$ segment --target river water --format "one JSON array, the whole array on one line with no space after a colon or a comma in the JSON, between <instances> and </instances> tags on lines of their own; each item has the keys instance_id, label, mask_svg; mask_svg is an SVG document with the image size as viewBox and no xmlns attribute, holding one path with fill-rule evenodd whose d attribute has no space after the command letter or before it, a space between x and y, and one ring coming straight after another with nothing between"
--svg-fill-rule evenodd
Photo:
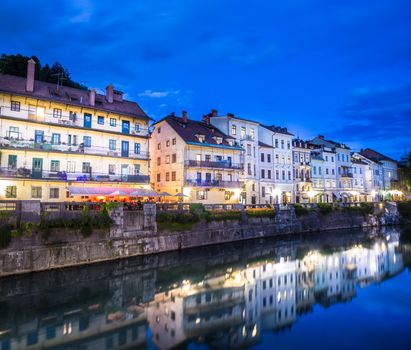
<instances>
[{"instance_id":1,"label":"river water","mask_svg":"<svg viewBox=\"0 0 411 350\"><path fill-rule=\"evenodd\" d=\"M226 349L243 348L266 349L411 349L411 231L409 227L391 227L377 230L348 230L307 236L293 236L244 242L128 259L112 262L0 279L0 350L19 349L168 349L177 348L200 349Z\"/></svg>"}]
</instances>

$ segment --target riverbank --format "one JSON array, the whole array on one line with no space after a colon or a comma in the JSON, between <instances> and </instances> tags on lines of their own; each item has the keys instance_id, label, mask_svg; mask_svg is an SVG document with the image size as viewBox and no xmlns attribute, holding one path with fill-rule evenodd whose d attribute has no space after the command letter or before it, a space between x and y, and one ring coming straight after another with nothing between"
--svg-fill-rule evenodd
<instances>
[{"instance_id":1,"label":"riverbank","mask_svg":"<svg viewBox=\"0 0 411 350\"><path fill-rule=\"evenodd\" d=\"M110 212L113 223L111 228L97 228L84 236L84 228L47 228L46 235L44 229L34 229L31 234L13 238L7 247L0 250L0 277L11 275L100 262L135 256L142 256L165 252L253 239L257 238L296 234L308 234L316 232L333 230L394 225L400 223L400 217L395 203L379 203L368 207L340 208L323 206L313 209L301 208L297 206L279 210L273 215L245 215L238 217L231 215L222 215L191 223L189 229L176 230L174 225L157 227L155 207L148 205L140 212L128 212L119 207Z\"/></svg>"}]
</instances>

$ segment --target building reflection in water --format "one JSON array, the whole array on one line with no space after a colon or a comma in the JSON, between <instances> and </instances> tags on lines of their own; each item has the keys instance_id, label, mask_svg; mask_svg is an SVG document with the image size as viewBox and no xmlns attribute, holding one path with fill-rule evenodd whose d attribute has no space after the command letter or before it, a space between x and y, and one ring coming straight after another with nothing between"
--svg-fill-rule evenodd
<instances>
[{"instance_id":1,"label":"building reflection in water","mask_svg":"<svg viewBox=\"0 0 411 350\"><path fill-rule=\"evenodd\" d=\"M73 296L68 285L66 289L70 298L60 291L61 299L54 295L54 304L42 305L42 297L32 291L24 296L0 296L0 310L7 311L0 318L0 350L55 348L60 349L115 349L145 347L151 340L159 349L169 349L194 341L204 342L215 348L236 348L254 344L260 340L261 332L265 330L279 331L291 327L294 322L317 303L327 307L334 303L351 300L356 294L357 286L363 287L397 274L404 268L403 256L397 235L392 234L384 238L378 238L337 251L331 248L315 249L300 251L298 246L288 249L278 249L276 254L235 267L224 266L205 276L196 276L194 280L179 280L166 287L157 285L157 270L122 273L91 283L93 290ZM0 288L0 295L5 291Z\"/></svg>"}]
</instances>

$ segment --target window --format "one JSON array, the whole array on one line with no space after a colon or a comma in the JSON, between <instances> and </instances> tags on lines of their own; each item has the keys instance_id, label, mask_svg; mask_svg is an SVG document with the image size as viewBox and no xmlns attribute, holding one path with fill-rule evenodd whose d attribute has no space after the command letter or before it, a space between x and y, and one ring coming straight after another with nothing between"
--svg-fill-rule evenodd
<instances>
[{"instance_id":1,"label":"window","mask_svg":"<svg viewBox=\"0 0 411 350\"><path fill-rule=\"evenodd\" d=\"M16 198L17 196L17 187L15 186L6 186L5 195L6 198Z\"/></svg>"},{"instance_id":2,"label":"window","mask_svg":"<svg viewBox=\"0 0 411 350\"><path fill-rule=\"evenodd\" d=\"M166 172L166 182L170 181L170 173L168 172Z\"/></svg>"},{"instance_id":3,"label":"window","mask_svg":"<svg viewBox=\"0 0 411 350\"><path fill-rule=\"evenodd\" d=\"M251 163L248 163L247 166L247 173L248 175L252 175Z\"/></svg>"},{"instance_id":4,"label":"window","mask_svg":"<svg viewBox=\"0 0 411 350\"><path fill-rule=\"evenodd\" d=\"M161 143L158 143L157 145L157 149L160 150L161 150Z\"/></svg>"},{"instance_id":5,"label":"window","mask_svg":"<svg viewBox=\"0 0 411 350\"><path fill-rule=\"evenodd\" d=\"M8 169L13 170L13 169L17 169L17 155L8 155Z\"/></svg>"},{"instance_id":6,"label":"window","mask_svg":"<svg viewBox=\"0 0 411 350\"><path fill-rule=\"evenodd\" d=\"M251 155L251 145L249 144L247 144L247 155Z\"/></svg>"},{"instance_id":7,"label":"window","mask_svg":"<svg viewBox=\"0 0 411 350\"><path fill-rule=\"evenodd\" d=\"M285 172L283 169L282 174L282 180L285 180Z\"/></svg>"},{"instance_id":8,"label":"window","mask_svg":"<svg viewBox=\"0 0 411 350\"><path fill-rule=\"evenodd\" d=\"M116 149L116 140L112 139L110 139L109 142L109 150L115 151Z\"/></svg>"},{"instance_id":9,"label":"window","mask_svg":"<svg viewBox=\"0 0 411 350\"><path fill-rule=\"evenodd\" d=\"M231 130L232 135L236 135L237 133L237 126L236 125L232 125Z\"/></svg>"},{"instance_id":10,"label":"window","mask_svg":"<svg viewBox=\"0 0 411 350\"><path fill-rule=\"evenodd\" d=\"M135 125L134 129L136 133L139 133L140 131L140 124L139 123L135 123Z\"/></svg>"},{"instance_id":11,"label":"window","mask_svg":"<svg viewBox=\"0 0 411 350\"><path fill-rule=\"evenodd\" d=\"M261 153L260 157L261 155L261 162L264 162L265 156L264 158L264 153Z\"/></svg>"},{"instance_id":12,"label":"window","mask_svg":"<svg viewBox=\"0 0 411 350\"><path fill-rule=\"evenodd\" d=\"M291 180L291 171L288 171L288 180Z\"/></svg>"},{"instance_id":13,"label":"window","mask_svg":"<svg viewBox=\"0 0 411 350\"><path fill-rule=\"evenodd\" d=\"M176 181L176 173L174 170L171 174L171 181Z\"/></svg>"},{"instance_id":14,"label":"window","mask_svg":"<svg viewBox=\"0 0 411 350\"><path fill-rule=\"evenodd\" d=\"M265 170L263 169L261 169L261 178L264 179L265 177Z\"/></svg>"},{"instance_id":15,"label":"window","mask_svg":"<svg viewBox=\"0 0 411 350\"><path fill-rule=\"evenodd\" d=\"M284 140L281 140L281 148L284 149Z\"/></svg>"},{"instance_id":16,"label":"window","mask_svg":"<svg viewBox=\"0 0 411 350\"><path fill-rule=\"evenodd\" d=\"M268 170L267 173L267 178L270 179L271 179L271 173L272 175L271 170Z\"/></svg>"},{"instance_id":17,"label":"window","mask_svg":"<svg viewBox=\"0 0 411 350\"><path fill-rule=\"evenodd\" d=\"M42 117L46 116L45 115L45 108L43 107L37 107L37 116Z\"/></svg>"},{"instance_id":18,"label":"window","mask_svg":"<svg viewBox=\"0 0 411 350\"><path fill-rule=\"evenodd\" d=\"M176 163L176 154L172 154L172 163Z\"/></svg>"},{"instance_id":19,"label":"window","mask_svg":"<svg viewBox=\"0 0 411 350\"><path fill-rule=\"evenodd\" d=\"M20 102L16 101L11 101L11 111L20 111Z\"/></svg>"},{"instance_id":20,"label":"window","mask_svg":"<svg viewBox=\"0 0 411 350\"><path fill-rule=\"evenodd\" d=\"M91 147L91 136L85 136L84 135L83 140L84 147Z\"/></svg>"},{"instance_id":21,"label":"window","mask_svg":"<svg viewBox=\"0 0 411 350\"><path fill-rule=\"evenodd\" d=\"M253 128L250 129L250 133L251 139L255 140L254 139L255 135L255 132Z\"/></svg>"},{"instance_id":22,"label":"window","mask_svg":"<svg viewBox=\"0 0 411 350\"><path fill-rule=\"evenodd\" d=\"M56 172L60 171L60 161L56 160L51 160L50 171Z\"/></svg>"},{"instance_id":23,"label":"window","mask_svg":"<svg viewBox=\"0 0 411 350\"><path fill-rule=\"evenodd\" d=\"M160 165L161 163L161 157L157 157L157 165Z\"/></svg>"},{"instance_id":24,"label":"window","mask_svg":"<svg viewBox=\"0 0 411 350\"><path fill-rule=\"evenodd\" d=\"M160 182L161 180L161 175L159 172L157 175L157 182Z\"/></svg>"},{"instance_id":25,"label":"window","mask_svg":"<svg viewBox=\"0 0 411 350\"><path fill-rule=\"evenodd\" d=\"M275 148L278 148L278 139L275 139Z\"/></svg>"},{"instance_id":26,"label":"window","mask_svg":"<svg viewBox=\"0 0 411 350\"><path fill-rule=\"evenodd\" d=\"M271 163L271 154L267 154L267 162L270 163Z\"/></svg>"},{"instance_id":27,"label":"window","mask_svg":"<svg viewBox=\"0 0 411 350\"><path fill-rule=\"evenodd\" d=\"M245 127L241 127L241 137L242 139L245 138L246 132L246 128Z\"/></svg>"},{"instance_id":28,"label":"window","mask_svg":"<svg viewBox=\"0 0 411 350\"><path fill-rule=\"evenodd\" d=\"M29 105L28 112L30 115L36 115L36 106L34 105Z\"/></svg>"},{"instance_id":29,"label":"window","mask_svg":"<svg viewBox=\"0 0 411 350\"><path fill-rule=\"evenodd\" d=\"M262 186L262 197L265 197L266 193L265 188L266 187Z\"/></svg>"},{"instance_id":30,"label":"window","mask_svg":"<svg viewBox=\"0 0 411 350\"><path fill-rule=\"evenodd\" d=\"M59 197L59 188L50 188L49 197L51 199L58 199Z\"/></svg>"},{"instance_id":31,"label":"window","mask_svg":"<svg viewBox=\"0 0 411 350\"><path fill-rule=\"evenodd\" d=\"M62 116L62 109L58 108L53 108L53 117L56 118L61 118Z\"/></svg>"},{"instance_id":32,"label":"window","mask_svg":"<svg viewBox=\"0 0 411 350\"><path fill-rule=\"evenodd\" d=\"M52 135L51 143L54 145L59 145L60 143L60 134L54 133Z\"/></svg>"},{"instance_id":33,"label":"window","mask_svg":"<svg viewBox=\"0 0 411 350\"><path fill-rule=\"evenodd\" d=\"M170 155L166 155L165 159L165 163L168 164L170 163Z\"/></svg>"},{"instance_id":34,"label":"window","mask_svg":"<svg viewBox=\"0 0 411 350\"><path fill-rule=\"evenodd\" d=\"M110 118L110 126L115 127L116 127L116 121L118 121L114 118Z\"/></svg>"},{"instance_id":35,"label":"window","mask_svg":"<svg viewBox=\"0 0 411 350\"><path fill-rule=\"evenodd\" d=\"M38 341L38 336L37 331L33 331L29 333L28 332L27 339L27 346L30 346L36 344Z\"/></svg>"},{"instance_id":36,"label":"window","mask_svg":"<svg viewBox=\"0 0 411 350\"><path fill-rule=\"evenodd\" d=\"M176 145L176 138L173 138L172 141L172 145Z\"/></svg>"},{"instance_id":37,"label":"window","mask_svg":"<svg viewBox=\"0 0 411 350\"><path fill-rule=\"evenodd\" d=\"M161 127L158 127L157 131L159 135L161 132Z\"/></svg>"},{"instance_id":38,"label":"window","mask_svg":"<svg viewBox=\"0 0 411 350\"><path fill-rule=\"evenodd\" d=\"M287 149L290 149L291 147L289 140L287 143Z\"/></svg>"},{"instance_id":39,"label":"window","mask_svg":"<svg viewBox=\"0 0 411 350\"><path fill-rule=\"evenodd\" d=\"M100 125L104 125L104 117L102 116L98 116L97 119L97 123Z\"/></svg>"},{"instance_id":40,"label":"window","mask_svg":"<svg viewBox=\"0 0 411 350\"><path fill-rule=\"evenodd\" d=\"M279 180L279 172L280 171L276 170L276 180Z\"/></svg>"},{"instance_id":41,"label":"window","mask_svg":"<svg viewBox=\"0 0 411 350\"><path fill-rule=\"evenodd\" d=\"M196 199L199 200L206 200L207 198L207 194L208 192L204 190L200 190L196 192Z\"/></svg>"},{"instance_id":42,"label":"window","mask_svg":"<svg viewBox=\"0 0 411 350\"><path fill-rule=\"evenodd\" d=\"M108 169L109 175L115 175L115 164L109 164Z\"/></svg>"},{"instance_id":43,"label":"window","mask_svg":"<svg viewBox=\"0 0 411 350\"><path fill-rule=\"evenodd\" d=\"M136 154L140 154L140 143L134 143L134 153Z\"/></svg>"},{"instance_id":44,"label":"window","mask_svg":"<svg viewBox=\"0 0 411 350\"><path fill-rule=\"evenodd\" d=\"M83 162L82 165L82 172L85 173L91 173L91 166L90 162Z\"/></svg>"},{"instance_id":45,"label":"window","mask_svg":"<svg viewBox=\"0 0 411 350\"><path fill-rule=\"evenodd\" d=\"M76 162L74 161L67 161L67 172L72 172L72 173L76 171Z\"/></svg>"},{"instance_id":46,"label":"window","mask_svg":"<svg viewBox=\"0 0 411 350\"><path fill-rule=\"evenodd\" d=\"M56 327L54 326L48 326L46 329L46 339L54 339L56 336Z\"/></svg>"}]
</instances>

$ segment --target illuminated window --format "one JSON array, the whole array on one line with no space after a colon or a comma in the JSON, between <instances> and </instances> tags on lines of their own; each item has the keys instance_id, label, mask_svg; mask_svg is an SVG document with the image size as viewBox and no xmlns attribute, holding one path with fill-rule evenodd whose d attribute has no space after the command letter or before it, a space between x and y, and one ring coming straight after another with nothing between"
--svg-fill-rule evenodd
<instances>
[{"instance_id":1,"label":"illuminated window","mask_svg":"<svg viewBox=\"0 0 411 350\"><path fill-rule=\"evenodd\" d=\"M16 101L11 101L11 111L20 111L20 102Z\"/></svg>"},{"instance_id":2,"label":"illuminated window","mask_svg":"<svg viewBox=\"0 0 411 350\"><path fill-rule=\"evenodd\" d=\"M16 198L17 196L17 187L15 186L6 186L5 193L5 197L8 198Z\"/></svg>"}]
</instances>

